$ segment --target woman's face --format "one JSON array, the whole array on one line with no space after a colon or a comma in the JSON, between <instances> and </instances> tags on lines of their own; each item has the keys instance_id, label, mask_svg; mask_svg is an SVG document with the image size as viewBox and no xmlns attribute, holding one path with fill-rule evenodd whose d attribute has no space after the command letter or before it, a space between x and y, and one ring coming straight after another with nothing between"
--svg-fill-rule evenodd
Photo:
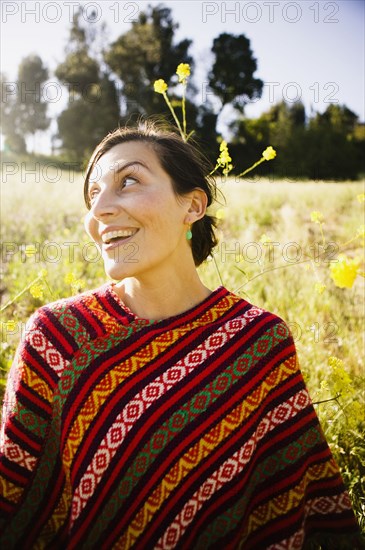
<instances>
[{"instance_id":1,"label":"woman's face","mask_svg":"<svg viewBox=\"0 0 365 550\"><path fill-rule=\"evenodd\" d=\"M101 250L107 274L116 281L128 277L139 277L151 274L157 276L162 273L161 269L172 267L179 268L179 264L192 252L186 238L187 224L195 220L189 219L189 211L192 201L191 195L177 197L173 190L171 179L161 166L157 155L150 144L131 141L115 146L101 157L94 168L89 181L89 195L91 208L85 219L86 230Z\"/></svg>"}]
</instances>

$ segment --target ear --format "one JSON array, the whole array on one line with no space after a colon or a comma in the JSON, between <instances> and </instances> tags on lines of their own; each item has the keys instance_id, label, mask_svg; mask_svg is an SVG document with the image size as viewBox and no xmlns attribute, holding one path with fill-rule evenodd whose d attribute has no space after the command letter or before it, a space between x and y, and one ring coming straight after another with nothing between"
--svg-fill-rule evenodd
<instances>
[{"instance_id":1,"label":"ear","mask_svg":"<svg viewBox=\"0 0 365 550\"><path fill-rule=\"evenodd\" d=\"M208 201L206 193L200 188L195 188L189 195L189 205L187 213L184 222L187 224L192 224L196 221L204 217L206 212L207 206Z\"/></svg>"}]
</instances>

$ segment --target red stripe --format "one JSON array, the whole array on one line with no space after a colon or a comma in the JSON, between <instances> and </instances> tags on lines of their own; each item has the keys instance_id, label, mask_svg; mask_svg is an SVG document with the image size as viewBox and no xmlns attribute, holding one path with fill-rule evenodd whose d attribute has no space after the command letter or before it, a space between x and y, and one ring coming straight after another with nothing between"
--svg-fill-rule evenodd
<instances>
[{"instance_id":1,"label":"red stripe","mask_svg":"<svg viewBox=\"0 0 365 550\"><path fill-rule=\"evenodd\" d=\"M240 302L245 308L249 304L244 300L230 294L223 286L217 289L200 304L186 313L176 316L175 321L173 318L166 321L170 330L183 323L189 322L199 316L213 307L219 309L222 305L226 308L229 305L234 305L234 301ZM108 285L104 296L102 297L108 299L109 297L117 304L121 311L123 311L123 305L117 294L115 296L115 291ZM120 313L113 308L114 315ZM160 325L164 326L165 325L164 321L161 321ZM111 304L107 302L110 310ZM131 314L138 319L131 311Z\"/></svg>"},{"instance_id":2,"label":"red stripe","mask_svg":"<svg viewBox=\"0 0 365 550\"><path fill-rule=\"evenodd\" d=\"M0 462L0 470L3 476L8 479L8 480L21 486L22 490L26 484L28 480L28 477L20 474L6 466L1 460Z\"/></svg>"},{"instance_id":3,"label":"red stripe","mask_svg":"<svg viewBox=\"0 0 365 550\"><path fill-rule=\"evenodd\" d=\"M3 501L0 497L0 510L1 510L6 514L12 514L16 507L13 503L9 503L4 500Z\"/></svg>"},{"instance_id":4,"label":"red stripe","mask_svg":"<svg viewBox=\"0 0 365 550\"><path fill-rule=\"evenodd\" d=\"M328 451L319 452L318 450L315 454L313 449L310 450L311 455L303 455L299 458L307 458L300 466L298 463L298 469L290 475L288 475L283 479L276 480L275 476L273 476L265 489L259 494L253 494L249 505L248 510L252 510L268 502L269 501L268 494L273 498L277 495L291 490L291 487L299 483L311 466L324 462L328 462ZM310 492L310 488L312 484L317 484L318 480L313 480L308 482L304 493ZM332 478L325 478L323 487L328 487L332 485ZM272 442L273 454L275 451L275 441ZM264 453L259 453L258 458ZM338 479L335 484L338 485Z\"/></svg>"},{"instance_id":5,"label":"red stripe","mask_svg":"<svg viewBox=\"0 0 365 550\"><path fill-rule=\"evenodd\" d=\"M92 326L96 333L100 334L100 327L91 311L89 311L85 305L81 302L78 307L78 309L83 317L85 318L88 323Z\"/></svg>"},{"instance_id":6,"label":"red stripe","mask_svg":"<svg viewBox=\"0 0 365 550\"><path fill-rule=\"evenodd\" d=\"M345 535L342 529L347 528L352 528L355 532L349 533L349 537L352 535L359 533L358 529L358 525L356 520L354 516L348 517L344 517L340 514L335 512L329 518L322 514L319 519L318 516L308 516L308 524L309 528L308 531L313 531L313 527L323 532L327 529L332 533L335 527L337 534ZM362 543L362 546L352 547L351 550L356 548L359 550L363 550L364 546L363 545L363 538L359 539L356 539L357 544L360 544L360 539ZM349 542L354 542L351 538ZM335 525L334 522L334 517L335 519ZM348 511L352 514L350 510Z\"/></svg>"},{"instance_id":7,"label":"red stripe","mask_svg":"<svg viewBox=\"0 0 365 550\"><path fill-rule=\"evenodd\" d=\"M11 432L18 438L30 447L38 454L41 448L41 444L40 444L29 437L25 432L20 430L12 421L12 419L10 419L8 425L6 429L6 432Z\"/></svg>"},{"instance_id":8,"label":"red stripe","mask_svg":"<svg viewBox=\"0 0 365 550\"><path fill-rule=\"evenodd\" d=\"M45 381L52 390L55 388L55 381L43 366L43 365L36 360L27 349L25 352L22 357L26 367L32 367L32 369L42 381ZM32 348L37 354L37 355L41 356L43 361L45 361L43 357L39 353L36 349Z\"/></svg>"},{"instance_id":9,"label":"red stripe","mask_svg":"<svg viewBox=\"0 0 365 550\"><path fill-rule=\"evenodd\" d=\"M75 349L68 341L64 336L61 331L56 328L53 322L49 319L47 315L44 315L45 319L43 321L43 325L55 338L62 348L62 353L64 350L67 354L72 355L75 353ZM60 322L58 316L56 316L54 312L50 310L49 312L52 317L54 317L58 324ZM56 351L60 353L59 349L55 347Z\"/></svg>"},{"instance_id":10,"label":"red stripe","mask_svg":"<svg viewBox=\"0 0 365 550\"><path fill-rule=\"evenodd\" d=\"M36 406L43 410L49 417L52 412L52 407L41 399L33 392L29 391L29 390L25 385L21 385L19 389L19 394L22 395L30 401Z\"/></svg>"},{"instance_id":11,"label":"red stripe","mask_svg":"<svg viewBox=\"0 0 365 550\"><path fill-rule=\"evenodd\" d=\"M291 507L289 515L278 517L276 522L269 525L265 523L265 529L259 529L249 534L249 538L245 541L244 548L248 550L255 550L262 547L262 541L266 539L273 540L277 540L277 533L281 534L287 532L292 532L291 526L300 524L303 519L304 513L303 506L305 503L305 498L300 506L295 509ZM354 517L349 518L345 518L340 514L331 514L329 518L321 514L319 518L318 515L306 517L306 521L303 527L305 534L305 541L308 542L311 538L309 533L318 531L323 533L328 528L330 534L335 538L336 534L343 535L342 528L351 527L358 531L357 523ZM238 547L243 537L239 533L236 537L233 548ZM288 539L279 539L282 543ZM334 523L334 516L336 519Z\"/></svg>"},{"instance_id":12,"label":"red stripe","mask_svg":"<svg viewBox=\"0 0 365 550\"><path fill-rule=\"evenodd\" d=\"M117 295L114 295L114 291L108 285L103 294L98 295L98 300L107 313L108 312L113 321L117 323L120 322L127 325L130 321L130 317L128 315L127 311L123 309L122 305L119 303L119 299ZM129 315L133 315L132 313Z\"/></svg>"}]
</instances>

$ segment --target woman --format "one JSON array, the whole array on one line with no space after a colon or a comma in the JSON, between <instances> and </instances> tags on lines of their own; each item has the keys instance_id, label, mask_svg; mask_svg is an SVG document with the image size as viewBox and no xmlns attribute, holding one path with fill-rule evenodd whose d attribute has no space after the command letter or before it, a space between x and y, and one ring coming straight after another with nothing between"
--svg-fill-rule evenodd
<instances>
[{"instance_id":1,"label":"woman","mask_svg":"<svg viewBox=\"0 0 365 550\"><path fill-rule=\"evenodd\" d=\"M206 174L210 172L200 153L174 133L146 124L134 129L119 129L106 137L94 151L85 180L86 229L101 251L107 274L116 282L40 308L29 321L25 340L19 347L7 387L2 443L1 473L3 532L0 540L5 548L48 548L225 549L362 548L359 530L337 466L324 438L298 366L293 340L285 323L275 315L254 306L223 288L209 289L201 282L196 269L215 247L214 221L205 211L214 198L214 184Z\"/></svg>"}]
</instances>

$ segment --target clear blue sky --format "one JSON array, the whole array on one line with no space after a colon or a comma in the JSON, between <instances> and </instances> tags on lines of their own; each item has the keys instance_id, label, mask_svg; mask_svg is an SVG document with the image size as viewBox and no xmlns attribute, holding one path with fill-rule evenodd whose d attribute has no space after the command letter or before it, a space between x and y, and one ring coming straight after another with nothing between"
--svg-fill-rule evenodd
<instances>
[{"instance_id":1,"label":"clear blue sky","mask_svg":"<svg viewBox=\"0 0 365 550\"><path fill-rule=\"evenodd\" d=\"M213 39L223 32L246 35L251 40L251 47L258 62L257 76L265 82L264 94L258 102L247 107L246 116L255 117L283 98L289 102L299 98L304 102L308 115L311 109L322 112L331 102L345 104L357 114L361 120L365 121L365 107L364 90L365 44L364 40L365 2L361 0L338 0L333 2L324 0L299 0L295 1L271 0L212 2L195 0L185 1L174 0L160 3L171 8L174 20L180 25L176 35L177 39L189 38L193 40L192 53L196 62L195 82L203 102L207 94L206 72L210 64L210 50ZM105 21L107 25L107 37L110 42L129 29L132 21L147 3L155 5L159 2L117 1L82 2L72 1L1 1L1 70L6 73L9 80L15 79L17 67L22 58L31 53L39 54L52 73L63 57L68 37L73 10L79 5L83 5L83 16L87 19L93 9L97 11L98 23Z\"/></svg>"}]
</instances>

